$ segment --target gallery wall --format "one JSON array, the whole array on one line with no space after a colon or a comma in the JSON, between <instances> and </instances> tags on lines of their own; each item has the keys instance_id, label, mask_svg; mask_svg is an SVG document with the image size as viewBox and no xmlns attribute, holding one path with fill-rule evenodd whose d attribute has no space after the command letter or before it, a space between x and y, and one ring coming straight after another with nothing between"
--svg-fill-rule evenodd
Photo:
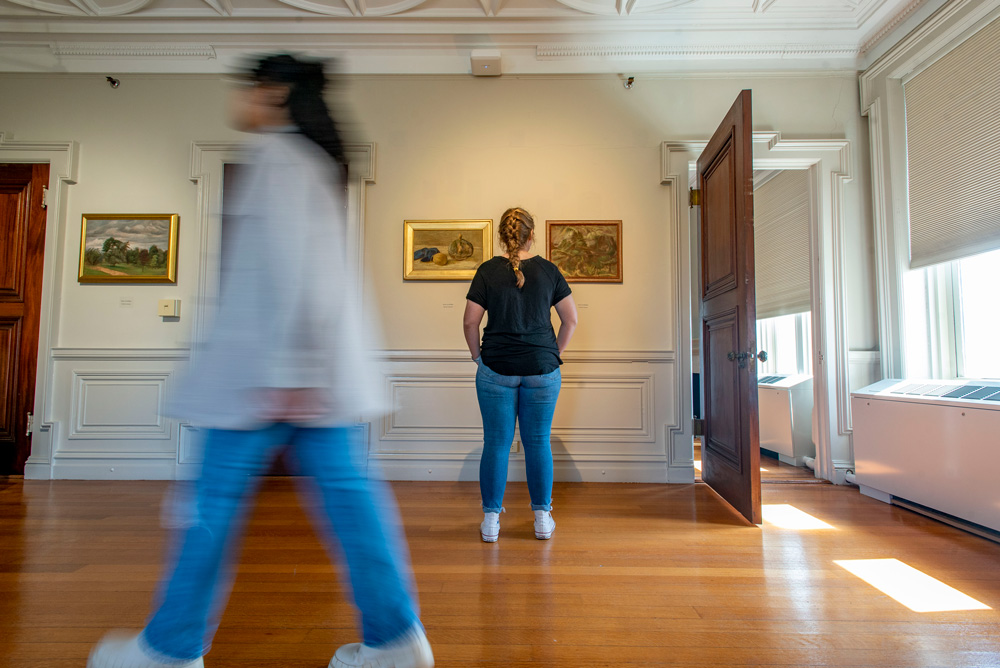
<instances>
[{"instance_id":1,"label":"gallery wall","mask_svg":"<svg viewBox=\"0 0 1000 668\"><path fill-rule=\"evenodd\" d=\"M507 206L522 205L535 215L541 242L546 219L622 220L623 284L573 284L581 322L566 358L564 388L554 432L558 476L564 479L683 481L692 474L690 453L670 446L671 433L684 433L678 365L684 299L678 294L675 228L672 188L661 184L661 143L667 140L708 138L741 88L753 88L754 130L780 132L784 138L842 138L851 142L854 180L846 193L845 240L851 256L847 287L849 347L860 352L877 349L867 188L867 139L858 109L856 76L844 74L747 78L643 77L628 91L616 76L530 77L366 77L346 81L337 98L349 142L373 146L370 177L360 185L366 303L377 312L383 328L382 382L400 409L391 416L365 416L371 459L396 478L473 479L481 433L472 380L474 371L461 336L461 317L467 283L403 281L403 220L498 218ZM193 142L238 142L242 137L225 126L225 84L211 76L124 75L117 90L95 75L0 75L0 149L20 142L71 141L78 145L78 182L67 186L64 219L48 221L61 255L45 257L57 270L45 290L57 316L42 356L51 361L40 380L42 431L35 434L34 474L67 477L171 477L183 475L184 431L175 422L154 420L156 410L128 388L145 379L157 388L148 401L160 402L191 344L193 311L202 301L199 269L215 262L196 227L202 217L198 189L219 187L192 179ZM179 279L176 285L81 285L76 282L81 213L180 213ZM181 318L168 322L156 316L157 299L181 299ZM512 477L521 475L516 443Z\"/></svg>"}]
</instances>

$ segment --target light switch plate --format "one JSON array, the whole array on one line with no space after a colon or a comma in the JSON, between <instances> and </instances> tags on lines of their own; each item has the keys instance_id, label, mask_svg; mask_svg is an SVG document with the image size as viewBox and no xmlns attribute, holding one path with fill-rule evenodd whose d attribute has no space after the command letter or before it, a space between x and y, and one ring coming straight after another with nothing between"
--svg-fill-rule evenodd
<instances>
[{"instance_id":1,"label":"light switch plate","mask_svg":"<svg viewBox=\"0 0 1000 668\"><path fill-rule=\"evenodd\" d=\"M158 301L158 315L162 317L178 317L179 315L180 300L172 300L166 299Z\"/></svg>"}]
</instances>

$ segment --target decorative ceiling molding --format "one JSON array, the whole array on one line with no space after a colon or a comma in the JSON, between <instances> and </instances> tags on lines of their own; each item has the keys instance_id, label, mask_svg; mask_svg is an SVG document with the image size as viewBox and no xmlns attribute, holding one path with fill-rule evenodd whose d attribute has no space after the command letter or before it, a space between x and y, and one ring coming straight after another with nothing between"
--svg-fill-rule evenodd
<instances>
[{"instance_id":1,"label":"decorative ceiling molding","mask_svg":"<svg viewBox=\"0 0 1000 668\"><path fill-rule=\"evenodd\" d=\"M231 0L205 0L206 4L207 4L218 12L222 16L233 16L233 6Z\"/></svg>"},{"instance_id":2,"label":"decorative ceiling molding","mask_svg":"<svg viewBox=\"0 0 1000 668\"><path fill-rule=\"evenodd\" d=\"M665 12L674 8L694 3L699 0L556 0L562 5L583 13L604 16L626 16L632 14Z\"/></svg>"},{"instance_id":3,"label":"decorative ceiling molding","mask_svg":"<svg viewBox=\"0 0 1000 668\"><path fill-rule=\"evenodd\" d=\"M781 45L777 46L729 44L725 45L655 46L542 46L536 47L536 56L540 58L584 58L588 57L609 58L662 58L695 57L703 58L718 57L775 57L788 56L811 57L850 57L859 55L858 47L853 45Z\"/></svg>"},{"instance_id":4,"label":"decorative ceiling molding","mask_svg":"<svg viewBox=\"0 0 1000 668\"><path fill-rule=\"evenodd\" d=\"M221 72L236 58L266 50L290 48L323 56L342 56L356 73L468 74L470 51L481 47L502 51L506 74L573 74L613 72L626 59L643 72L858 70L866 53L881 41L898 36L900 25L937 0L0 0L0 71L88 71L113 65L129 72ZM118 59L116 63L93 63L93 58Z\"/></svg>"},{"instance_id":5,"label":"decorative ceiling molding","mask_svg":"<svg viewBox=\"0 0 1000 668\"><path fill-rule=\"evenodd\" d=\"M428 0L399 0L395 1L373 0L277 0L283 4L318 14L339 17L356 16L373 17L394 15L409 11L426 3Z\"/></svg>"},{"instance_id":6,"label":"decorative ceiling molding","mask_svg":"<svg viewBox=\"0 0 1000 668\"><path fill-rule=\"evenodd\" d=\"M886 22L879 28L870 34L864 41L860 49L861 54L867 53L878 43L900 24L904 21L917 9L925 3L924 0L911 0Z\"/></svg>"},{"instance_id":7,"label":"decorative ceiling molding","mask_svg":"<svg viewBox=\"0 0 1000 668\"><path fill-rule=\"evenodd\" d=\"M763 13L767 11L769 7L773 4L775 0L753 0L752 8L755 13Z\"/></svg>"},{"instance_id":8,"label":"decorative ceiling molding","mask_svg":"<svg viewBox=\"0 0 1000 668\"><path fill-rule=\"evenodd\" d=\"M130 14L141 10L150 4L152 0L65 0L61 2L50 0L7 0L13 4L48 13L71 16L83 16L106 17Z\"/></svg>"},{"instance_id":9,"label":"decorative ceiling molding","mask_svg":"<svg viewBox=\"0 0 1000 668\"><path fill-rule=\"evenodd\" d=\"M50 48L53 55L63 57L132 57L191 58L212 59L216 58L216 51L212 46L204 45L120 44L76 43L74 44L51 44Z\"/></svg>"}]
</instances>

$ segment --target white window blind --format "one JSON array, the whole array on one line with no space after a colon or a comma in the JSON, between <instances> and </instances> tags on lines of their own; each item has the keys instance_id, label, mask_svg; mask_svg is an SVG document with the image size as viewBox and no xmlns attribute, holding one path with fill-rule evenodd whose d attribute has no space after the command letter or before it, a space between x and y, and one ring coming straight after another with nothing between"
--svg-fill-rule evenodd
<instances>
[{"instance_id":1,"label":"white window blind","mask_svg":"<svg viewBox=\"0 0 1000 668\"><path fill-rule=\"evenodd\" d=\"M988 25L904 84L906 118L911 268L922 267L1000 248L1000 123L996 120L1000 107L1000 19Z\"/></svg>"},{"instance_id":2,"label":"white window blind","mask_svg":"<svg viewBox=\"0 0 1000 668\"><path fill-rule=\"evenodd\" d=\"M762 319L809 311L811 307L810 296L810 238L809 173L805 170L783 170L761 185L754 191L754 234L757 319Z\"/></svg>"}]
</instances>

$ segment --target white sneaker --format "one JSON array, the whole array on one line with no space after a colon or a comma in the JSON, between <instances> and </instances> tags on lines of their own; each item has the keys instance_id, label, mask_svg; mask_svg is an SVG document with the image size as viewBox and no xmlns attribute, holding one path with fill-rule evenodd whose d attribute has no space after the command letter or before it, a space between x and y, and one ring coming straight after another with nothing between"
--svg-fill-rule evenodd
<instances>
[{"instance_id":1,"label":"white sneaker","mask_svg":"<svg viewBox=\"0 0 1000 668\"><path fill-rule=\"evenodd\" d=\"M481 537L484 542L497 542L500 529L499 518L500 513L486 512L484 515L484 519L480 525ZM500 512L504 512L503 507Z\"/></svg>"},{"instance_id":2,"label":"white sneaker","mask_svg":"<svg viewBox=\"0 0 1000 668\"><path fill-rule=\"evenodd\" d=\"M204 668L203 658L199 658L192 660L178 660L156 655L140 641L140 634L121 631L108 633L91 651L87 664L87 668Z\"/></svg>"},{"instance_id":3,"label":"white sneaker","mask_svg":"<svg viewBox=\"0 0 1000 668\"><path fill-rule=\"evenodd\" d=\"M433 668L434 660L430 645L422 628L415 624L410 630L399 639L381 647L375 648L359 643L352 643L339 647L327 668Z\"/></svg>"},{"instance_id":4,"label":"white sneaker","mask_svg":"<svg viewBox=\"0 0 1000 668\"><path fill-rule=\"evenodd\" d=\"M541 510L535 510L534 530L536 539L545 540L550 539L555 528L555 522L551 515L551 511Z\"/></svg>"}]
</instances>

